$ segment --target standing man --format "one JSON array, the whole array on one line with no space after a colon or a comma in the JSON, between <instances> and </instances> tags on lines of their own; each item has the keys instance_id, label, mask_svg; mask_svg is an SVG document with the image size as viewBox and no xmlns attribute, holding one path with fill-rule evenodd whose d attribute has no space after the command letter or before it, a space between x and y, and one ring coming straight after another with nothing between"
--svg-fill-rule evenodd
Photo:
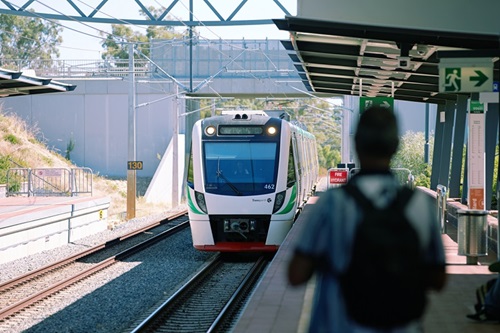
<instances>
[{"instance_id":1,"label":"standing man","mask_svg":"<svg viewBox=\"0 0 500 333\"><path fill-rule=\"evenodd\" d=\"M288 278L291 285L299 285L305 283L317 272L317 283L309 330L314 333L385 332L409 333L422 331L421 318L403 319L396 325L382 328L361 323L355 320L346 307L345 284L341 284L354 256L352 255L358 228L365 217L366 206L345 187L329 189L320 197L310 220L302 224L301 236L297 241L294 254L289 263ZM355 135L355 144L361 168L359 173L350 180L348 186L353 187L377 209L389 208L395 210L393 204L401 192L401 186L390 170L390 162L399 145L399 137L397 121L393 111L384 108L372 107L361 115ZM422 299L424 304L426 291L430 289L441 290L445 284L445 256L433 199L419 191L414 191L401 209L401 214L415 235L415 242L425 270L425 286L422 286ZM379 253L374 253L365 259L368 264L377 259L379 262L390 258ZM374 301L383 309L385 296ZM365 282L370 280L370 276L363 276ZM391 290L380 290L388 295ZM359 283L359 287L365 287L365 283ZM387 307L385 311L391 313L391 309Z\"/></svg>"}]
</instances>

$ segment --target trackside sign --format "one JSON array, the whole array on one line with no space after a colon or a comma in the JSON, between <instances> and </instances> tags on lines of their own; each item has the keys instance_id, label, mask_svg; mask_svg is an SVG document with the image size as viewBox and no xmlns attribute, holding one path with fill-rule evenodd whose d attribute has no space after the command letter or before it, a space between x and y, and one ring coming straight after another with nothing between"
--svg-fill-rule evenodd
<instances>
[{"instance_id":1,"label":"trackside sign","mask_svg":"<svg viewBox=\"0 0 500 333\"><path fill-rule=\"evenodd\" d=\"M347 183L349 174L349 169L337 168L332 168L328 170L328 188L332 187L336 187Z\"/></svg>"}]
</instances>

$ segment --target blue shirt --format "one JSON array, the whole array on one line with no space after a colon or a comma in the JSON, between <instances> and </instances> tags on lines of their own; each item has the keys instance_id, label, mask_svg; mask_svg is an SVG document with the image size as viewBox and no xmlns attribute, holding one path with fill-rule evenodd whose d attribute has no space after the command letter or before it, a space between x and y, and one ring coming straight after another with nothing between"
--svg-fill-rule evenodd
<instances>
[{"instance_id":1,"label":"blue shirt","mask_svg":"<svg viewBox=\"0 0 500 333\"><path fill-rule=\"evenodd\" d=\"M311 215L311 220L302 222L300 236L295 246L295 250L312 258L324 260L335 271L341 272L345 270L350 260L350 254L356 226L360 222L362 215L361 209L352 197L339 187L327 191L321 195L316 204L315 213ZM353 332L389 332L360 326L350 320L347 316L338 282L333 274L318 271L316 275L317 281L312 313L310 320L310 332L346 333ZM418 233L425 257L426 262L432 265L445 265L445 258L440 229L437 219L435 201L425 193L417 190L405 208L405 214ZM380 208L388 206L396 196L399 185L396 179L389 172L384 174L360 174L352 179L364 195L376 206ZM421 332L420 322L414 322L404 327L390 330L391 333Z\"/></svg>"}]
</instances>

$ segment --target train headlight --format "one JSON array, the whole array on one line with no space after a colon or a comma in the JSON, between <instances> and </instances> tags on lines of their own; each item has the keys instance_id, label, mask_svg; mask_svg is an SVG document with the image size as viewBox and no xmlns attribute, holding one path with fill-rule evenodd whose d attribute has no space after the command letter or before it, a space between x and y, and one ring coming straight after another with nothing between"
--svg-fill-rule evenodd
<instances>
[{"instance_id":1,"label":"train headlight","mask_svg":"<svg viewBox=\"0 0 500 333\"><path fill-rule=\"evenodd\" d=\"M285 200L286 192L287 191L284 191L277 193L275 199L273 210L273 213L275 213L282 207Z\"/></svg>"},{"instance_id":2,"label":"train headlight","mask_svg":"<svg viewBox=\"0 0 500 333\"><path fill-rule=\"evenodd\" d=\"M204 195L203 193L197 192L195 190L195 196L198 207L205 213L208 214L205 200Z\"/></svg>"},{"instance_id":3,"label":"train headlight","mask_svg":"<svg viewBox=\"0 0 500 333\"><path fill-rule=\"evenodd\" d=\"M216 130L214 126L208 126L205 130L206 135L211 136L213 136L216 132Z\"/></svg>"},{"instance_id":4,"label":"train headlight","mask_svg":"<svg viewBox=\"0 0 500 333\"><path fill-rule=\"evenodd\" d=\"M269 126L267 129L267 133L272 136L274 136L277 132L277 128L273 126Z\"/></svg>"}]
</instances>

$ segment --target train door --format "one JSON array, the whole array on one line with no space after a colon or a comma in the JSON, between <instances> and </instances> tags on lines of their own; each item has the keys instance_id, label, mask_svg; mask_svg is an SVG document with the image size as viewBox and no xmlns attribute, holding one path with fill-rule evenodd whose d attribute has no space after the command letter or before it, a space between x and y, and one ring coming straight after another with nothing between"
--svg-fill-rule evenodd
<instances>
[{"instance_id":1,"label":"train door","mask_svg":"<svg viewBox=\"0 0 500 333\"><path fill-rule=\"evenodd\" d=\"M303 171L302 168L303 168L302 164L301 143L300 136L298 135L296 130L292 130L292 135L293 151L294 155L295 165L297 181L297 188L298 204L301 205L302 195L303 182L302 175Z\"/></svg>"}]
</instances>

